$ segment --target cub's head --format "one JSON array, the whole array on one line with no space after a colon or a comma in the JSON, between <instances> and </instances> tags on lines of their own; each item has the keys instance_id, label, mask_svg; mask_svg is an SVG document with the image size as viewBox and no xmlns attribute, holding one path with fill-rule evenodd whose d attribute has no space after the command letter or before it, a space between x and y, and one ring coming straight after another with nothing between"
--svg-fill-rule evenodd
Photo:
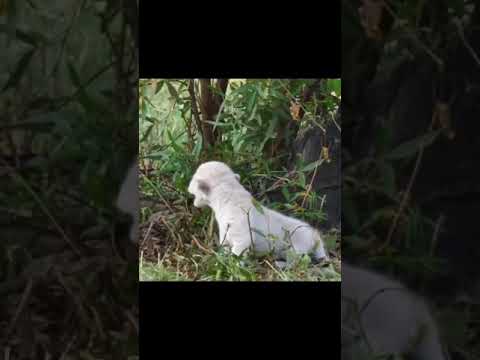
<instances>
[{"instance_id":1,"label":"cub's head","mask_svg":"<svg viewBox=\"0 0 480 360\"><path fill-rule=\"evenodd\" d=\"M188 192L195 196L194 206L199 208L209 206L212 193L215 191L215 187L223 182L235 179L237 182L240 178L240 175L234 173L227 165L221 162L211 161L200 165L193 176L188 188Z\"/></svg>"}]
</instances>

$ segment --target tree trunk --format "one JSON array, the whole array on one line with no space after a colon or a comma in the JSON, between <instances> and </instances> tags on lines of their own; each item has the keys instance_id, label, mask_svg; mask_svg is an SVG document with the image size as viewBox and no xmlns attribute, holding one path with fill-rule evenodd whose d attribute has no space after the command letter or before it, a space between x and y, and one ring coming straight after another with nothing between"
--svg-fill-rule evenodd
<instances>
[{"instance_id":1,"label":"tree trunk","mask_svg":"<svg viewBox=\"0 0 480 360\"><path fill-rule=\"evenodd\" d=\"M219 134L218 129L214 130L214 126L211 122L215 122L228 86L228 79L217 79L215 86L218 90L218 93L213 91L213 86L212 79L200 79L200 96L199 103L201 111L201 124L204 143L209 146L213 146L218 138Z\"/></svg>"}]
</instances>

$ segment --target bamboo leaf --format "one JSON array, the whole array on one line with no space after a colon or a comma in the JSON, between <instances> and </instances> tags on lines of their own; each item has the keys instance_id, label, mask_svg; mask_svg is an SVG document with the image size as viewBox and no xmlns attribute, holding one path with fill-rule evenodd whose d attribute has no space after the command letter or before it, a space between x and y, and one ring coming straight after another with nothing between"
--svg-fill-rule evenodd
<instances>
[{"instance_id":1,"label":"bamboo leaf","mask_svg":"<svg viewBox=\"0 0 480 360\"><path fill-rule=\"evenodd\" d=\"M321 165L323 161L323 159L322 159L315 161L311 163L310 163L304 167L301 171L304 172L309 172L315 169L316 167Z\"/></svg>"},{"instance_id":2,"label":"bamboo leaf","mask_svg":"<svg viewBox=\"0 0 480 360\"><path fill-rule=\"evenodd\" d=\"M442 129L440 129L418 137L412 140L403 143L397 147L384 157L390 160L407 158L413 155L419 151L422 147L427 147L432 144L437 137L440 133Z\"/></svg>"},{"instance_id":3,"label":"bamboo leaf","mask_svg":"<svg viewBox=\"0 0 480 360\"><path fill-rule=\"evenodd\" d=\"M19 61L14 71L9 78L2 90L3 91L7 90L8 88L16 86L20 80L27 69L33 56L35 52L35 50L31 50L27 52L26 52Z\"/></svg>"},{"instance_id":4,"label":"bamboo leaf","mask_svg":"<svg viewBox=\"0 0 480 360\"><path fill-rule=\"evenodd\" d=\"M256 200L252 198L252 203L256 209L258 211L263 215L265 215L262 205Z\"/></svg>"}]
</instances>

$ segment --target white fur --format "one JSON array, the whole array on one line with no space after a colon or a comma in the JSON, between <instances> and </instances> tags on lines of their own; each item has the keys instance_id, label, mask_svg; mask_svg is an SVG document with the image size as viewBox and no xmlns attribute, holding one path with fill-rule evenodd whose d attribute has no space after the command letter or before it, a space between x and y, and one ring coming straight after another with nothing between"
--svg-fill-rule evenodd
<instances>
[{"instance_id":1,"label":"white fur","mask_svg":"<svg viewBox=\"0 0 480 360\"><path fill-rule=\"evenodd\" d=\"M421 340L412 352L413 359L420 360L441 360L446 359L440 343L437 328L423 300L405 288L402 284L370 271L358 268L342 262L342 359L350 360L371 358L370 349L362 336L355 337L360 334L362 327L374 353L400 354L411 350L411 344L417 339ZM360 326L352 302L360 308L366 306L360 317ZM421 337L422 326L425 331Z\"/></svg>"},{"instance_id":2,"label":"white fur","mask_svg":"<svg viewBox=\"0 0 480 360\"><path fill-rule=\"evenodd\" d=\"M310 254L317 259L324 259L328 258L318 231L303 221L286 216L260 205L261 212L252 204L253 197L239 182L240 177L231 170L228 166L220 162L212 161L200 165L193 177L189 185L188 191L195 196L194 206L199 207L209 206L214 211L219 229L219 238L220 244L230 246L234 254L239 255L252 246L256 253L264 253L272 251L277 257L285 256L285 252L290 246L297 254ZM202 187L208 187L209 191L205 192Z\"/></svg>"},{"instance_id":3,"label":"white fur","mask_svg":"<svg viewBox=\"0 0 480 360\"><path fill-rule=\"evenodd\" d=\"M117 200L116 205L119 209L128 214L132 216L132 223L130 229L130 240L136 243L138 240L139 212L138 185L138 174L139 170L137 160L130 167L126 176L121 186L119 194Z\"/></svg>"}]
</instances>

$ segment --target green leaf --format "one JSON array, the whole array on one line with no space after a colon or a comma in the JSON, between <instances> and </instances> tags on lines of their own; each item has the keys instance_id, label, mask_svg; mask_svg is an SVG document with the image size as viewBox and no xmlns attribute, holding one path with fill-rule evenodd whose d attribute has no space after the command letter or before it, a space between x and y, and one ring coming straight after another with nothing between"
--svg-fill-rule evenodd
<instances>
[{"instance_id":1,"label":"green leaf","mask_svg":"<svg viewBox=\"0 0 480 360\"><path fill-rule=\"evenodd\" d=\"M142 158L148 159L155 160L163 160L167 156L165 152L161 151L160 152L156 152L151 154L146 155Z\"/></svg>"},{"instance_id":2,"label":"green leaf","mask_svg":"<svg viewBox=\"0 0 480 360\"><path fill-rule=\"evenodd\" d=\"M38 43L43 43L47 42L47 38L41 34L36 32L17 29L16 28L15 35L16 39L18 39L31 46L36 47L40 44ZM10 29L9 25L4 24L0 24L0 33L7 33Z\"/></svg>"},{"instance_id":3,"label":"green leaf","mask_svg":"<svg viewBox=\"0 0 480 360\"><path fill-rule=\"evenodd\" d=\"M323 162L325 160L321 159L310 163L304 167L301 171L304 172L309 172L313 170L318 166L320 166Z\"/></svg>"},{"instance_id":4,"label":"green leaf","mask_svg":"<svg viewBox=\"0 0 480 360\"><path fill-rule=\"evenodd\" d=\"M256 117L257 109L257 103L255 103L255 105L253 107L251 111L249 111L250 115L248 119L247 118L247 123L249 123Z\"/></svg>"},{"instance_id":5,"label":"green leaf","mask_svg":"<svg viewBox=\"0 0 480 360\"><path fill-rule=\"evenodd\" d=\"M149 116L145 116L144 119L152 124L154 124L157 120L156 118Z\"/></svg>"},{"instance_id":6,"label":"green leaf","mask_svg":"<svg viewBox=\"0 0 480 360\"><path fill-rule=\"evenodd\" d=\"M4 129L12 128L13 129L27 129L39 131L51 131L53 126L55 125L58 118L53 118L56 114L52 112L52 113L41 114L36 116L31 117L30 119L9 124L5 125Z\"/></svg>"},{"instance_id":7,"label":"green leaf","mask_svg":"<svg viewBox=\"0 0 480 360\"><path fill-rule=\"evenodd\" d=\"M334 250L336 246L337 240L338 239L334 236L325 236L321 238L324 240L325 246L328 250ZM320 243L318 243L317 246L320 246Z\"/></svg>"},{"instance_id":8,"label":"green leaf","mask_svg":"<svg viewBox=\"0 0 480 360\"><path fill-rule=\"evenodd\" d=\"M302 172L300 172L299 175L299 184L303 187L307 186L306 185L306 181L305 174Z\"/></svg>"},{"instance_id":9,"label":"green leaf","mask_svg":"<svg viewBox=\"0 0 480 360\"><path fill-rule=\"evenodd\" d=\"M154 92L154 94L157 94L162 88L165 83L165 81L158 81L156 84Z\"/></svg>"},{"instance_id":10,"label":"green leaf","mask_svg":"<svg viewBox=\"0 0 480 360\"><path fill-rule=\"evenodd\" d=\"M168 138L170 141L170 146L179 154L184 152L184 149L176 143L176 141L178 138L178 137L174 139L173 135L172 134L169 130L167 130L167 134Z\"/></svg>"},{"instance_id":11,"label":"green leaf","mask_svg":"<svg viewBox=\"0 0 480 360\"><path fill-rule=\"evenodd\" d=\"M141 114L145 116L146 116L146 115L148 111L147 105L147 101L143 101L142 103L141 110ZM144 97L145 100L148 99Z\"/></svg>"},{"instance_id":12,"label":"green leaf","mask_svg":"<svg viewBox=\"0 0 480 360\"><path fill-rule=\"evenodd\" d=\"M259 230L255 228L251 228L251 231L265 238L266 238L266 235L262 232Z\"/></svg>"},{"instance_id":13,"label":"green leaf","mask_svg":"<svg viewBox=\"0 0 480 360\"><path fill-rule=\"evenodd\" d=\"M385 156L385 158L390 160L407 158L413 155L417 152L423 147L427 147L432 144L441 131L441 129L439 129L426 134L409 141L405 142L397 147L395 149Z\"/></svg>"},{"instance_id":14,"label":"green leaf","mask_svg":"<svg viewBox=\"0 0 480 360\"><path fill-rule=\"evenodd\" d=\"M393 166L389 163L383 162L378 163L379 168L381 177L383 180L383 186L385 193L386 193L391 196L394 196L396 190L395 181L395 172Z\"/></svg>"},{"instance_id":15,"label":"green leaf","mask_svg":"<svg viewBox=\"0 0 480 360\"><path fill-rule=\"evenodd\" d=\"M232 145L235 152L239 152L247 137L240 133L234 133L232 140Z\"/></svg>"},{"instance_id":16,"label":"green leaf","mask_svg":"<svg viewBox=\"0 0 480 360\"><path fill-rule=\"evenodd\" d=\"M177 100L178 98L179 100L179 96L176 90L173 85L169 82L167 80L166 84L169 92L172 97Z\"/></svg>"},{"instance_id":17,"label":"green leaf","mask_svg":"<svg viewBox=\"0 0 480 360\"><path fill-rule=\"evenodd\" d=\"M336 95L340 95L341 93L341 80L339 79L327 79L326 84L326 88L328 92L328 93L335 92Z\"/></svg>"},{"instance_id":18,"label":"green leaf","mask_svg":"<svg viewBox=\"0 0 480 360\"><path fill-rule=\"evenodd\" d=\"M154 126L153 124L149 126L145 132L140 140L140 142L143 142L150 134Z\"/></svg>"},{"instance_id":19,"label":"green leaf","mask_svg":"<svg viewBox=\"0 0 480 360\"><path fill-rule=\"evenodd\" d=\"M67 63L67 68L69 72L70 78L73 84L78 87L81 87L81 81L77 71L76 70L73 64L69 61Z\"/></svg>"},{"instance_id":20,"label":"green leaf","mask_svg":"<svg viewBox=\"0 0 480 360\"><path fill-rule=\"evenodd\" d=\"M268 240L277 241L279 240L279 237L277 235L270 233L267 236L267 238ZM284 231L285 233L285 237L283 238L288 239L290 235L288 231Z\"/></svg>"},{"instance_id":21,"label":"green leaf","mask_svg":"<svg viewBox=\"0 0 480 360\"><path fill-rule=\"evenodd\" d=\"M383 219L388 219L392 217L392 209L388 207L385 207L373 212L371 216L362 224L359 230L360 231L364 229L366 229L375 224L379 221Z\"/></svg>"},{"instance_id":22,"label":"green leaf","mask_svg":"<svg viewBox=\"0 0 480 360\"><path fill-rule=\"evenodd\" d=\"M232 123L224 123L216 121L204 120L202 122L208 123L215 126L216 127L232 127L235 125Z\"/></svg>"},{"instance_id":23,"label":"green leaf","mask_svg":"<svg viewBox=\"0 0 480 360\"><path fill-rule=\"evenodd\" d=\"M194 159L198 160L200 157L201 152L203 144L203 140L202 137L199 137L198 141L196 142L192 153L194 158Z\"/></svg>"},{"instance_id":24,"label":"green leaf","mask_svg":"<svg viewBox=\"0 0 480 360\"><path fill-rule=\"evenodd\" d=\"M252 203L258 212L259 212L263 215L265 215L262 205L256 200L252 198Z\"/></svg>"},{"instance_id":25,"label":"green leaf","mask_svg":"<svg viewBox=\"0 0 480 360\"><path fill-rule=\"evenodd\" d=\"M35 52L35 50L34 49L25 53L19 61L15 69L9 78L2 90L3 91L7 90L8 88L16 86L27 69L33 56Z\"/></svg>"},{"instance_id":26,"label":"green leaf","mask_svg":"<svg viewBox=\"0 0 480 360\"><path fill-rule=\"evenodd\" d=\"M259 147L259 151L262 151L265 145L269 139L273 139L276 138L277 134L276 130L278 121L278 116L277 112L272 114L272 119L269 124L269 126L266 132L266 134L260 146Z\"/></svg>"},{"instance_id":27,"label":"green leaf","mask_svg":"<svg viewBox=\"0 0 480 360\"><path fill-rule=\"evenodd\" d=\"M67 68L72 82L77 88L78 93L77 95L79 103L82 105L86 112L97 112L104 115L107 114L111 115L110 109L103 104L92 96L88 94L84 86L81 82L80 77L75 67L70 60L67 63Z\"/></svg>"},{"instance_id":28,"label":"green leaf","mask_svg":"<svg viewBox=\"0 0 480 360\"><path fill-rule=\"evenodd\" d=\"M256 105L256 101L258 94L256 89L254 89L254 91L249 100L247 106L247 113L251 114L253 110L255 105Z\"/></svg>"},{"instance_id":29,"label":"green leaf","mask_svg":"<svg viewBox=\"0 0 480 360\"><path fill-rule=\"evenodd\" d=\"M260 113L256 112L255 115L255 119L257 119L257 124L260 126L262 126L263 122L262 117Z\"/></svg>"}]
</instances>

